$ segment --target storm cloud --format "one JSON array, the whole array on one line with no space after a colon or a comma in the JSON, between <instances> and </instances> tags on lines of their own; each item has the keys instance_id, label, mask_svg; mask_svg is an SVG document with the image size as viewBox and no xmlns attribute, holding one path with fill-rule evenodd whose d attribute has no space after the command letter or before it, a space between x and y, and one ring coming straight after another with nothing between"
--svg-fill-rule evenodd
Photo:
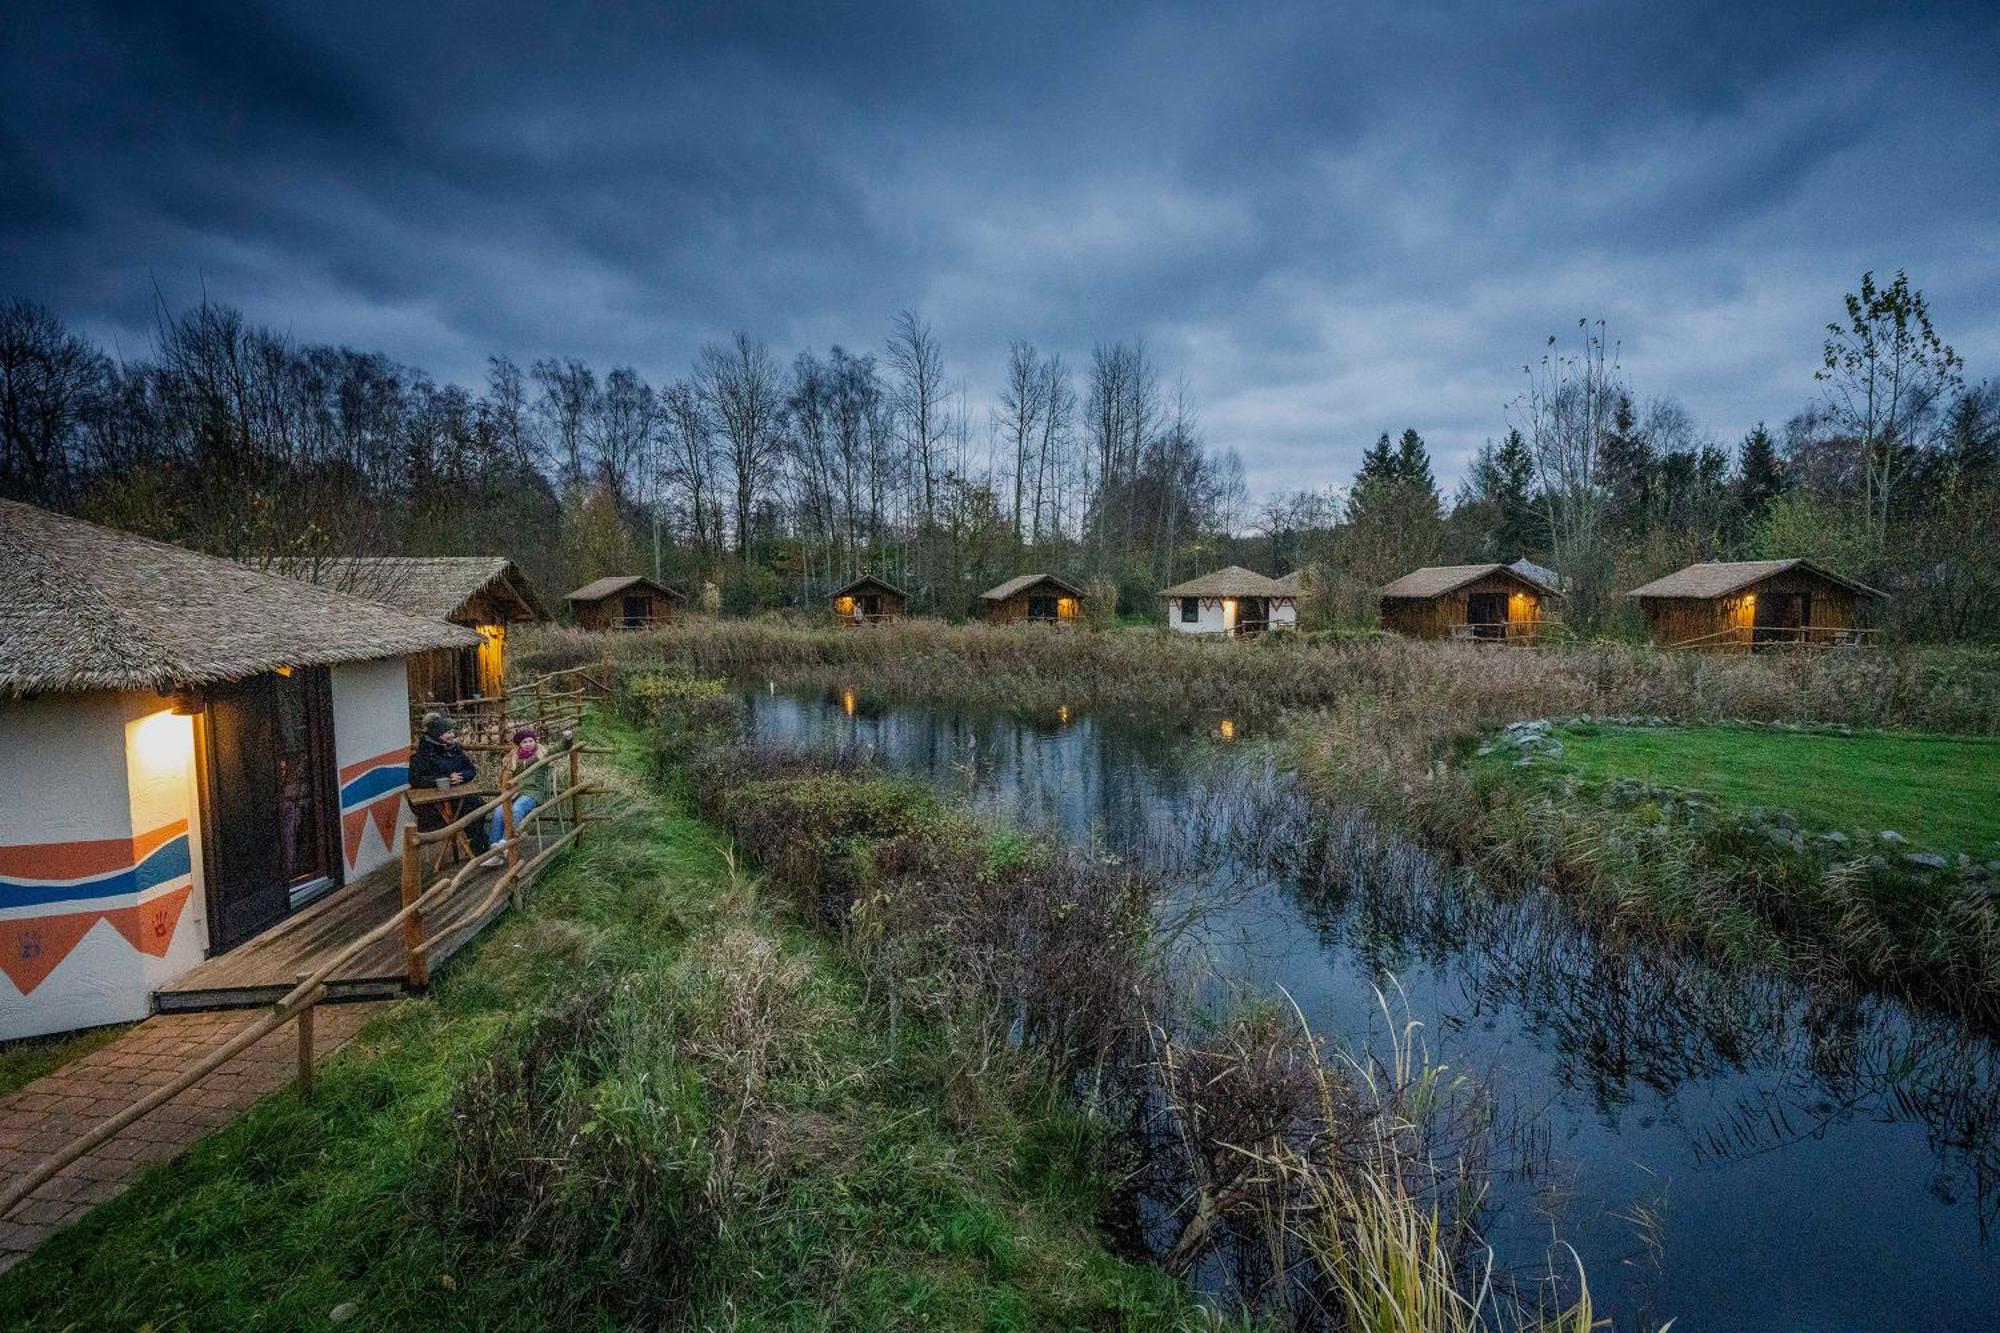
<instances>
[{"instance_id":1,"label":"storm cloud","mask_svg":"<svg viewBox=\"0 0 2000 1333\"><path fill-rule=\"evenodd\" d=\"M1010 339L1085 357L1094 341L1143 337L1168 376L1185 375L1211 443L1241 450L1255 491L1343 482L1376 432L1412 424L1429 436L1445 479L1505 420L1525 362L1583 315L1606 317L1637 389L1674 392L1724 441L1809 399L1821 328L1865 269L1907 268L1975 378L2000 371L2000 26L1995 10L1637 5L1166 6L994 5L600 7L589 13L409 4L16 7L0 57L0 296L29 296L128 356L149 347L157 306L220 300L303 341L347 341L476 386L489 353L631 364L656 382L683 374L698 345L743 328L777 348L879 345L898 308L926 314L976 406L991 395Z\"/></svg>"}]
</instances>

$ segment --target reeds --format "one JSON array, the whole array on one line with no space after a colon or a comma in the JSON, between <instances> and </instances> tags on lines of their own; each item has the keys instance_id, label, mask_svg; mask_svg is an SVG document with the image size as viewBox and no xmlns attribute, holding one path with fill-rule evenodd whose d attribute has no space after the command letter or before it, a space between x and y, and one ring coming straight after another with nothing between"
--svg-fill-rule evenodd
<instances>
[{"instance_id":1,"label":"reeds","mask_svg":"<svg viewBox=\"0 0 2000 1333\"><path fill-rule=\"evenodd\" d=\"M1608 642L1532 653L1383 637L1344 639L1279 636L1248 642L1210 640L1158 630L1081 632L908 620L861 631L801 627L774 620L688 620L648 633L523 632L514 651L514 670L531 673L610 658L624 664L668 666L697 676L771 679L798 688L855 687L871 698L959 704L1045 715L1115 707L1164 725L1222 712L1241 718L1271 718L1286 710L1320 709L1366 697L1399 714L1423 714L1468 730L1523 718L1591 713L1654 714L1687 719L1807 720L1966 733L2000 732L2000 653L1974 647L1768 656L1669 654L1650 648Z\"/></svg>"}]
</instances>

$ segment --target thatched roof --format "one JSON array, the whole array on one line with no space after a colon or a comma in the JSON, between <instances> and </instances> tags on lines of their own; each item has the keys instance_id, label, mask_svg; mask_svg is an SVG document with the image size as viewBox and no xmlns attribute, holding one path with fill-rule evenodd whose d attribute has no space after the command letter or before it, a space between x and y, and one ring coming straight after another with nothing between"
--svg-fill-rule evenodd
<instances>
[{"instance_id":1,"label":"thatched roof","mask_svg":"<svg viewBox=\"0 0 2000 1333\"><path fill-rule=\"evenodd\" d=\"M1229 566L1163 590L1160 596L1169 598L1188 597L1208 598L1263 597L1296 597L1296 591L1288 588L1279 581L1238 566Z\"/></svg>"},{"instance_id":2,"label":"thatched roof","mask_svg":"<svg viewBox=\"0 0 2000 1333\"><path fill-rule=\"evenodd\" d=\"M466 603L483 594L508 609L509 621L548 620L549 616L528 580L514 563L502 555L479 556L336 556L313 559L279 559L268 564L269 571L338 590L431 619L451 620L460 616Z\"/></svg>"},{"instance_id":3,"label":"thatched roof","mask_svg":"<svg viewBox=\"0 0 2000 1333\"><path fill-rule=\"evenodd\" d=\"M642 575L604 576L565 594L565 600L572 603L584 603L600 601L637 586L643 586L659 594L684 602L686 596L679 590Z\"/></svg>"},{"instance_id":4,"label":"thatched roof","mask_svg":"<svg viewBox=\"0 0 2000 1333\"><path fill-rule=\"evenodd\" d=\"M1383 587L1378 595L1386 599L1426 600L1446 595L1481 579L1496 575L1516 581L1546 596L1562 596L1557 589L1507 564L1487 563L1483 564L1425 567L1411 572Z\"/></svg>"},{"instance_id":5,"label":"thatched roof","mask_svg":"<svg viewBox=\"0 0 2000 1333\"><path fill-rule=\"evenodd\" d=\"M1303 592L1304 570L1295 570L1274 581L1290 595L1297 596Z\"/></svg>"},{"instance_id":6,"label":"thatched roof","mask_svg":"<svg viewBox=\"0 0 2000 1333\"><path fill-rule=\"evenodd\" d=\"M477 633L239 564L12 502L0 501L0 692L8 695L98 689L169 689L240 679L281 666L320 664L401 656L436 648L476 646Z\"/></svg>"},{"instance_id":7,"label":"thatched roof","mask_svg":"<svg viewBox=\"0 0 2000 1333\"><path fill-rule=\"evenodd\" d=\"M1006 581L980 594L982 599L992 601L1005 601L1040 583L1048 583L1067 595L1080 599L1084 594L1072 584L1054 576L1039 573L1021 575Z\"/></svg>"},{"instance_id":8,"label":"thatched roof","mask_svg":"<svg viewBox=\"0 0 2000 1333\"><path fill-rule=\"evenodd\" d=\"M1797 570L1815 575L1864 596L1882 598L1885 594L1869 586L1843 576L1807 559L1794 558L1773 560L1697 563L1632 590L1626 595L1643 598L1713 599L1730 595L1777 575Z\"/></svg>"},{"instance_id":9,"label":"thatched roof","mask_svg":"<svg viewBox=\"0 0 2000 1333\"><path fill-rule=\"evenodd\" d=\"M835 589L829 595L832 599L856 593L865 587L872 586L893 596L907 599L906 592L883 579L873 575L862 575Z\"/></svg>"}]
</instances>

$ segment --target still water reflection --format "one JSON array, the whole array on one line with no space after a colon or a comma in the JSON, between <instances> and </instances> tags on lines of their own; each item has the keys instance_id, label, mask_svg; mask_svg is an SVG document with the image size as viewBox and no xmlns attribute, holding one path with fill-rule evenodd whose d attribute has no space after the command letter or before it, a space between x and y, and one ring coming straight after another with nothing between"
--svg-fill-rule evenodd
<instances>
[{"instance_id":1,"label":"still water reflection","mask_svg":"<svg viewBox=\"0 0 2000 1333\"><path fill-rule=\"evenodd\" d=\"M886 765L958 791L977 811L1160 865L1182 882L1226 889L1207 924L1207 944L1233 975L1288 991L1323 1034L1361 1044L1381 1035L1375 988L1393 977L1441 1060L1494 1086L1533 1141L1519 1157L1539 1164L1497 1182L1489 1235L1502 1265L1528 1272L1545 1262L1552 1224L1583 1258L1599 1310L1629 1330L1676 1318L1676 1330L2000 1328L2000 1258L1987 1233L2000 1208L2000 1052L1990 1040L1887 1001L1823 995L1606 942L1542 896L1499 901L1447 876L1431 858L1350 816L1313 811L1260 747L1223 718L1182 739L1062 711L1039 727L1010 717L873 706L855 688L808 699L758 689L744 694L744 734L758 740L825 748L864 747Z\"/></svg>"}]
</instances>

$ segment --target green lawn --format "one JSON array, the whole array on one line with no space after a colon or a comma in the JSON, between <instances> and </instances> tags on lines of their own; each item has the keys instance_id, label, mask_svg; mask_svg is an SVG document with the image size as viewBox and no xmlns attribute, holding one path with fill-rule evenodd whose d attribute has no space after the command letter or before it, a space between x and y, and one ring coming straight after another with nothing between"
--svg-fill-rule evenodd
<instances>
[{"instance_id":1,"label":"green lawn","mask_svg":"<svg viewBox=\"0 0 2000 1333\"><path fill-rule=\"evenodd\" d=\"M1737 805L1791 810L1810 828L1852 832L1894 830L1924 849L2000 857L2000 740L1877 733L1850 737L1726 727L1627 729L1585 726L1560 730L1565 764L1586 779L1636 778L1659 784L1703 788Z\"/></svg>"},{"instance_id":2,"label":"green lawn","mask_svg":"<svg viewBox=\"0 0 2000 1333\"><path fill-rule=\"evenodd\" d=\"M130 1028L130 1024L111 1024L77 1033L19 1040L0 1044L0 1096L12 1092L68 1063L102 1047Z\"/></svg>"}]
</instances>

